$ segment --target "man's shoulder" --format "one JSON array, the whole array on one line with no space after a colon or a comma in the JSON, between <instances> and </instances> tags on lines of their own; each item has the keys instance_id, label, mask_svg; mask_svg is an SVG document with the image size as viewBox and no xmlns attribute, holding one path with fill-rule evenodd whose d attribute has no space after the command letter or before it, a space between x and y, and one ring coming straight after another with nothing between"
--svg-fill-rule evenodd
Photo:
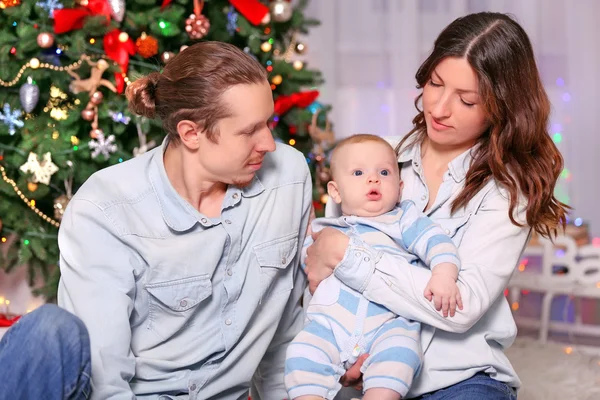
<instances>
[{"instance_id":1,"label":"man's shoulder","mask_svg":"<svg viewBox=\"0 0 600 400\"><path fill-rule=\"evenodd\" d=\"M267 187L272 187L299 182L305 182L307 176L310 172L306 157L299 151L291 146L281 143L277 143L275 151L266 154L263 166L258 175L262 183Z\"/></svg>"},{"instance_id":2,"label":"man's shoulder","mask_svg":"<svg viewBox=\"0 0 600 400\"><path fill-rule=\"evenodd\" d=\"M150 152L143 155L129 160L100 170L91 175L74 196L74 199L86 200L91 202L102 208L123 202L128 202L132 199L138 198L148 193L152 188L148 178L148 169L153 156Z\"/></svg>"}]
</instances>

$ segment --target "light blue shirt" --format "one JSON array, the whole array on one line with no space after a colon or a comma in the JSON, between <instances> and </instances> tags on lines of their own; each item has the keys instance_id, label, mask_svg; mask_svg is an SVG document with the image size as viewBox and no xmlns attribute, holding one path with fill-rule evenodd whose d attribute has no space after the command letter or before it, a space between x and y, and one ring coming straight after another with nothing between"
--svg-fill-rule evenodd
<instances>
[{"instance_id":1,"label":"light blue shirt","mask_svg":"<svg viewBox=\"0 0 600 400\"><path fill-rule=\"evenodd\" d=\"M58 295L59 304L82 319L90 332L92 368L93 398L100 399L202 399L214 397L222 399L246 399L251 386L254 398L280 400L286 397L283 379L286 346L302 328L303 314L299 302L305 287L305 276L299 268L300 249L305 237L312 203L311 177L305 158L299 151L279 143L275 152L266 154L262 168L247 188L228 187L219 217L211 219L201 214L176 192L168 180L163 162L164 142L162 146L134 159L95 173L73 197L64 215L59 234L61 280Z\"/></svg>"},{"instance_id":2,"label":"light blue shirt","mask_svg":"<svg viewBox=\"0 0 600 400\"><path fill-rule=\"evenodd\" d=\"M344 258L335 271L335 275L345 284L363 294L368 300L382 305L394 313L423 323L421 341L423 352L423 366L406 398L414 397L450 386L471 377L481 370L493 378L516 388L520 387L520 380L503 351L514 342L517 330L510 307L503 293L519 261L529 236L530 229L526 224L517 227L509 219L509 202L506 190L492 178L472 198L465 207L451 214L451 204L464 186L467 172L472 160L470 149L452 161L449 165L432 206L426 213L432 220L440 225L457 245L461 262L461 268L457 282L465 308L453 317L444 318L422 294L432 273L421 265L399 264L402 260L377 250L353 237ZM424 211L430 199L422 168L420 146L416 145L404 149L399 158L404 186L402 197L414 201L419 209ZM520 198L514 217L520 224L525 222L525 202ZM326 208L326 217L341 215L332 202ZM401 138L387 138L394 147Z\"/></svg>"}]
</instances>

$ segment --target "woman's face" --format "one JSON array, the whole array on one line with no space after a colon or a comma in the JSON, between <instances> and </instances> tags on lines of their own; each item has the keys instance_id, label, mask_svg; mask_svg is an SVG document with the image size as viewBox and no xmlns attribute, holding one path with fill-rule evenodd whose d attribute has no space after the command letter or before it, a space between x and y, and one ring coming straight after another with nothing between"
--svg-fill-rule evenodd
<instances>
[{"instance_id":1,"label":"woman's face","mask_svg":"<svg viewBox=\"0 0 600 400\"><path fill-rule=\"evenodd\" d=\"M489 126L479 93L479 81L477 75L466 60L462 58L449 57L442 60L433 71L429 81L424 86L422 100L428 138L435 144L455 149L465 150L473 146Z\"/></svg>"}]
</instances>

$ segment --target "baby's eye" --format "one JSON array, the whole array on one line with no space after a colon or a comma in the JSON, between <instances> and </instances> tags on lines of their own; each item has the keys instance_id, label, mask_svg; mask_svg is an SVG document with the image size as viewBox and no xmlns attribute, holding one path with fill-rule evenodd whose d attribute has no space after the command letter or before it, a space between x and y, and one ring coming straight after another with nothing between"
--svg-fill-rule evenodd
<instances>
[{"instance_id":1,"label":"baby's eye","mask_svg":"<svg viewBox=\"0 0 600 400\"><path fill-rule=\"evenodd\" d=\"M381 175L386 176L388 176L390 172L388 171L390 170L385 169L381 171Z\"/></svg>"},{"instance_id":2,"label":"baby's eye","mask_svg":"<svg viewBox=\"0 0 600 400\"><path fill-rule=\"evenodd\" d=\"M353 175L356 176L360 176L364 173L360 170L357 170L353 172Z\"/></svg>"}]
</instances>

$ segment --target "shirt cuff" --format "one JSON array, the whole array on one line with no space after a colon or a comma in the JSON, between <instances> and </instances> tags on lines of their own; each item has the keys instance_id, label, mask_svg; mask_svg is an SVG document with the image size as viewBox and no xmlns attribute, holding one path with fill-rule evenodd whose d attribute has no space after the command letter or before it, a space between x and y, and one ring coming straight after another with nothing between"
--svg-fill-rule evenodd
<instances>
[{"instance_id":1,"label":"shirt cuff","mask_svg":"<svg viewBox=\"0 0 600 400\"><path fill-rule=\"evenodd\" d=\"M354 236L352 236L342 260L334 270L334 274L338 279L349 287L361 293L365 290L375 270L375 265L379 256L379 252L368 248L363 242Z\"/></svg>"},{"instance_id":2,"label":"shirt cuff","mask_svg":"<svg viewBox=\"0 0 600 400\"><path fill-rule=\"evenodd\" d=\"M457 255L448 253L446 254L440 254L433 257L430 262L430 270L433 271L435 267L436 267L440 264L445 263L449 263L454 264L459 272L460 272L461 268L461 265L460 260Z\"/></svg>"}]
</instances>

